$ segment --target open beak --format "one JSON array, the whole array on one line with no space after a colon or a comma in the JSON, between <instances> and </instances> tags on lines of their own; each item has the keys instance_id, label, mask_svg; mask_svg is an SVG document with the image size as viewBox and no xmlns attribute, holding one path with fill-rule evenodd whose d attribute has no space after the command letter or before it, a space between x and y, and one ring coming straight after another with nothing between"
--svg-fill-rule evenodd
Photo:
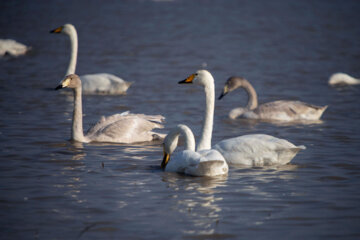
<instances>
[{"instance_id":1,"label":"open beak","mask_svg":"<svg viewBox=\"0 0 360 240\"><path fill-rule=\"evenodd\" d=\"M164 171L166 167L166 166L168 163L170 158L170 154L167 154L164 150L164 154L163 159L161 165L161 167Z\"/></svg>"},{"instance_id":2,"label":"open beak","mask_svg":"<svg viewBox=\"0 0 360 240\"><path fill-rule=\"evenodd\" d=\"M229 86L225 85L222 93L221 94L218 99L220 100L221 99L230 91L228 91L228 87Z\"/></svg>"},{"instance_id":3,"label":"open beak","mask_svg":"<svg viewBox=\"0 0 360 240\"><path fill-rule=\"evenodd\" d=\"M177 82L180 84L186 84L193 83L194 77L195 79L195 74L190 75L188 78L187 78L184 80Z\"/></svg>"},{"instance_id":4,"label":"open beak","mask_svg":"<svg viewBox=\"0 0 360 240\"><path fill-rule=\"evenodd\" d=\"M55 29L50 31L50 33L61 33L63 28L62 26L60 27L59 27Z\"/></svg>"}]
</instances>

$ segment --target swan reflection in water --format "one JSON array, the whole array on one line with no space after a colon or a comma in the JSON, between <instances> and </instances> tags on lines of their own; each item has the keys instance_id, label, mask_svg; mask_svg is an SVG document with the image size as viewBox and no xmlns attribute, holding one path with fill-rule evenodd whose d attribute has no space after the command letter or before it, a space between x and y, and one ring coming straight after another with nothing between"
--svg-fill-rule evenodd
<instances>
[{"instance_id":1,"label":"swan reflection in water","mask_svg":"<svg viewBox=\"0 0 360 240\"><path fill-rule=\"evenodd\" d=\"M221 218L221 212L222 210L219 203L224 199L216 194L222 191L218 189L227 184L227 175L223 175L215 177L193 177L171 172L164 172L162 176L162 181L166 183L168 187L172 189L171 202L173 203L172 210L185 215L190 222L189 228L185 228L183 233L186 234L207 234L206 235L215 233L216 226Z\"/></svg>"}]
</instances>

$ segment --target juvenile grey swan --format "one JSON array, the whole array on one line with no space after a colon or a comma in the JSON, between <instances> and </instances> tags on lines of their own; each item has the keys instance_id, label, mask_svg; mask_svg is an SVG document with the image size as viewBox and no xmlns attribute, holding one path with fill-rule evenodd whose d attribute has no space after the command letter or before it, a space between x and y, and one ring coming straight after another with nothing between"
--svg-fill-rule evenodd
<instances>
[{"instance_id":1,"label":"juvenile grey swan","mask_svg":"<svg viewBox=\"0 0 360 240\"><path fill-rule=\"evenodd\" d=\"M83 90L84 93L93 94L126 94L127 89L131 86L132 82L127 82L120 78L112 74L104 73L99 73L95 74L89 74L80 76L81 80L82 80ZM49 32L51 33L62 33L68 35L70 39L71 45L71 53L70 62L65 76L75 73L77 60L78 46L78 41L77 32L75 28L72 24L66 24Z\"/></svg>"},{"instance_id":2,"label":"juvenile grey swan","mask_svg":"<svg viewBox=\"0 0 360 240\"><path fill-rule=\"evenodd\" d=\"M164 117L160 115L131 114L127 112L121 114L117 114L107 117L102 116L100 120L95 125L89 129L85 135L83 134L82 103L82 90L81 81L78 75L74 74L67 75L54 90L65 88L69 88L73 89L74 95L74 107L71 134L71 139L75 141L88 143L89 142L101 142L124 143L132 143L145 142L162 139L165 136L151 131L155 128L163 128L162 124Z\"/></svg>"},{"instance_id":3,"label":"juvenile grey swan","mask_svg":"<svg viewBox=\"0 0 360 240\"><path fill-rule=\"evenodd\" d=\"M270 120L285 121L310 120L319 120L325 110L326 110L327 106L318 106L298 101L279 100L258 105L258 101L256 92L252 85L245 78L239 77L230 77L227 81L219 98L220 100L228 93L233 91L238 88L244 88L248 95L248 105L244 108L241 107L232 109L229 114L230 119L242 118Z\"/></svg>"},{"instance_id":4,"label":"juvenile grey swan","mask_svg":"<svg viewBox=\"0 0 360 240\"><path fill-rule=\"evenodd\" d=\"M216 150L222 154L228 164L233 164L251 166L258 166L281 165L289 163L301 149L305 149L305 146L296 146L285 139L281 139L265 134L251 134L223 140L218 143L211 148L211 143L213 127L213 122L215 102L215 94L214 79L211 74L211 73L205 70L198 70L196 73L192 74L184 80L179 82L179 84L190 84L199 85L204 88L206 101L205 113L200 140L197 146L197 152L208 149L212 149Z\"/></svg>"},{"instance_id":5,"label":"juvenile grey swan","mask_svg":"<svg viewBox=\"0 0 360 240\"><path fill-rule=\"evenodd\" d=\"M360 84L360 79L357 79L347 74L343 73L335 73L334 75L333 73L329 79L328 84L331 85L353 85Z\"/></svg>"},{"instance_id":6,"label":"juvenile grey swan","mask_svg":"<svg viewBox=\"0 0 360 240\"><path fill-rule=\"evenodd\" d=\"M216 150L211 149L209 150L203 150L195 152L195 139L193 133L186 125L180 124L171 130L165 138L163 147L164 153L163 160L161 164L162 169L167 172L175 172L182 173L193 176L205 176L209 177L227 174L228 172L228 166L223 156ZM178 152L171 156L171 155L175 150L178 143L178 139L181 134L185 140L185 150Z\"/></svg>"}]
</instances>

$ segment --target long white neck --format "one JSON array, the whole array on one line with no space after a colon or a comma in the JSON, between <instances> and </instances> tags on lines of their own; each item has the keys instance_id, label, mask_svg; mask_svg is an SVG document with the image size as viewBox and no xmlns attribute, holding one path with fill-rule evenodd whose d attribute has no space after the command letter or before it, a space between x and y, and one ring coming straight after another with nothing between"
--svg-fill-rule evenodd
<instances>
[{"instance_id":1,"label":"long white neck","mask_svg":"<svg viewBox=\"0 0 360 240\"><path fill-rule=\"evenodd\" d=\"M211 149L211 142L213 127L214 108L215 106L215 94L214 79L210 76L208 76L212 78L210 82L209 80L205 86L206 108L205 112L204 123L202 129L202 134L200 138L200 140L197 146L197 151L201 150L210 149Z\"/></svg>"},{"instance_id":2,"label":"long white neck","mask_svg":"<svg viewBox=\"0 0 360 240\"><path fill-rule=\"evenodd\" d=\"M72 123L71 136L72 140L78 141L81 142L85 142L85 139L83 133L83 129L82 110L82 91L81 87L79 87L74 89L74 104L73 119Z\"/></svg>"},{"instance_id":3,"label":"long white neck","mask_svg":"<svg viewBox=\"0 0 360 240\"><path fill-rule=\"evenodd\" d=\"M257 95L255 90L252 85L248 82L244 82L242 86L244 88L248 95L248 103L246 107L247 108L251 110L254 110L258 105Z\"/></svg>"},{"instance_id":4,"label":"long white neck","mask_svg":"<svg viewBox=\"0 0 360 240\"><path fill-rule=\"evenodd\" d=\"M65 76L69 75L70 74L74 74L76 69L77 58L78 48L78 40L77 33L75 29L76 28L71 28L70 32L68 34L70 39L71 47L71 51L70 62Z\"/></svg>"}]
</instances>

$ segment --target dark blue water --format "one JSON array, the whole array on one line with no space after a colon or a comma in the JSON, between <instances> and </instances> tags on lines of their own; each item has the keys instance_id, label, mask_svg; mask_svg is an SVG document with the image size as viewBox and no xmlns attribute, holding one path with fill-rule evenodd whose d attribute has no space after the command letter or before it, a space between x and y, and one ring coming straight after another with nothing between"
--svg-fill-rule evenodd
<instances>
[{"instance_id":1,"label":"dark blue water","mask_svg":"<svg viewBox=\"0 0 360 240\"><path fill-rule=\"evenodd\" d=\"M132 1L0 1L0 37L14 39L34 48L26 57L0 59L0 239L300 239L360 239L360 87L333 88L327 85L328 77L333 73L341 71L360 77L360 1L354 1L165 1L136 0ZM229 137L255 133L264 133L287 139L297 145L306 145L307 149L299 153L288 166L268 168L230 168L228 176L214 179L196 178L160 171L162 150L160 145L73 144L69 141L72 110L71 97L48 89L56 87L65 73L70 55L68 37L61 35L51 35L48 31L67 23L75 24L79 37L78 74L110 72L134 83L126 96L84 96L84 124L85 130L102 116L129 110L136 113L161 114L167 118L165 131L179 123L187 124L199 136L204 106L204 96L202 89L178 85L179 81L201 68L209 70L216 80L216 95L220 94L224 82L231 75L244 76L253 84L258 93L260 103L281 99L295 99L318 105L329 105L320 124L300 125L267 123L228 119L227 114L234 107L246 104L246 94L239 91L216 103L213 143Z\"/></svg>"}]
</instances>

